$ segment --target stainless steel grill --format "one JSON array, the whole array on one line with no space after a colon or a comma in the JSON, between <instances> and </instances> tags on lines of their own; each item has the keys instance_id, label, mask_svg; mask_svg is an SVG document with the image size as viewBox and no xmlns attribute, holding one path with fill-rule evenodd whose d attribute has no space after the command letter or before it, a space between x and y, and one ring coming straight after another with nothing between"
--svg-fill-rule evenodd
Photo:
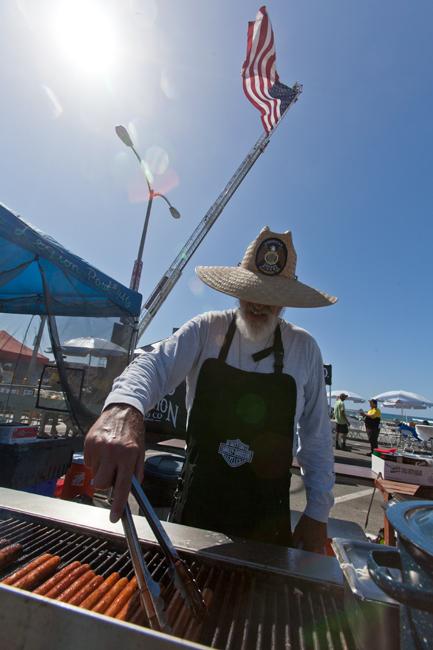
<instances>
[{"instance_id":1,"label":"stainless steel grill","mask_svg":"<svg viewBox=\"0 0 433 650\"><path fill-rule=\"evenodd\" d=\"M343 589L334 583L309 580L301 576L279 571L271 556L268 568L252 566L252 556L255 548L263 551L264 545L247 545L244 559L223 558L227 551L220 539L212 554L212 546L202 547L202 551L182 553L191 568L201 589L211 590L212 598L208 614L203 624L198 625L182 606L181 601L169 580L165 558L150 540L142 544L146 560L154 578L161 582L174 636L209 647L227 650L265 650L285 648L304 650L349 650L356 647L346 621L343 605ZM89 564L96 573L105 577L115 571L128 578L132 577L133 571L123 538L108 531L80 529L79 521L55 522L38 518L35 513L13 512L4 507L0 511L0 537L7 537L12 543L19 542L23 547L23 554L13 568L21 566L45 552L61 555L62 563L59 567L76 560ZM41 598L26 593L26 609ZM82 617L88 612L70 607L76 617ZM0 599L5 598L1 591L17 591L10 588L0 586ZM116 625L132 630L134 626L116 621ZM44 600L44 607L58 605L55 601ZM12 571L10 566L0 574L0 580ZM159 641L169 638L162 634L151 633L160 637ZM150 634L149 630L142 627L141 634ZM91 614L104 622L110 619ZM189 530L185 530L185 540L189 539ZM318 570L321 561L327 558L318 558ZM131 635L131 648L135 646ZM315 563L309 556L307 561Z\"/></svg>"}]
</instances>

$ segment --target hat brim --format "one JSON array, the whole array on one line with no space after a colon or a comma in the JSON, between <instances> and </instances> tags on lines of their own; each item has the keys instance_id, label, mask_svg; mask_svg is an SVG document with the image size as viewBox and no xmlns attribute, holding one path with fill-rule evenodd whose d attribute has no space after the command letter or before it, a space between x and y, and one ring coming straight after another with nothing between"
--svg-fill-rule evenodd
<instances>
[{"instance_id":1,"label":"hat brim","mask_svg":"<svg viewBox=\"0 0 433 650\"><path fill-rule=\"evenodd\" d=\"M241 267L199 266L195 270L200 279L213 289L246 301L275 306L314 308L328 306L337 302L337 298L315 289L296 280L278 276L267 276L263 274L255 273Z\"/></svg>"}]
</instances>

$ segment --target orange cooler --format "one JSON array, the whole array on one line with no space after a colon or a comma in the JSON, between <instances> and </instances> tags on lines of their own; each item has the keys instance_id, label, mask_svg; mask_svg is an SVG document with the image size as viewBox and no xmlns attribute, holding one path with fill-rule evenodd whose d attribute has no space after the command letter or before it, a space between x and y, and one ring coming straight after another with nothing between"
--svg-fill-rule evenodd
<instances>
[{"instance_id":1,"label":"orange cooler","mask_svg":"<svg viewBox=\"0 0 433 650\"><path fill-rule=\"evenodd\" d=\"M73 456L72 463L65 476L64 483L61 495L61 499L71 499L77 496L84 496L92 498L94 493L93 478L91 471L84 463L84 458L82 453L75 453Z\"/></svg>"}]
</instances>

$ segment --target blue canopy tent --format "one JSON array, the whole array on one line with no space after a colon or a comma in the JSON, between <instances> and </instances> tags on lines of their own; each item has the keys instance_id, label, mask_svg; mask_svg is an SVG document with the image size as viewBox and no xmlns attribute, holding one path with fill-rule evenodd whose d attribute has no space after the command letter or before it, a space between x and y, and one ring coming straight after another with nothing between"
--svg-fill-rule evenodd
<instances>
[{"instance_id":1,"label":"blue canopy tent","mask_svg":"<svg viewBox=\"0 0 433 650\"><path fill-rule=\"evenodd\" d=\"M11 313L72 316L107 316L136 317L140 314L141 296L93 267L79 257L69 252L53 239L27 223L0 203L0 311Z\"/></svg>"},{"instance_id":2,"label":"blue canopy tent","mask_svg":"<svg viewBox=\"0 0 433 650\"><path fill-rule=\"evenodd\" d=\"M48 321L52 352L56 362L56 371L71 412L81 431L86 431L97 416L114 379L127 364L133 332L140 312L141 296L95 268L79 257L71 253L49 236L43 233L0 204L0 312L7 314L19 314L38 315ZM92 364L92 355L84 350L74 353L65 343L77 337L103 339L113 345L106 345L107 352L104 359ZM110 349L116 349L116 356L110 359ZM124 354L119 353L123 348Z\"/></svg>"}]
</instances>

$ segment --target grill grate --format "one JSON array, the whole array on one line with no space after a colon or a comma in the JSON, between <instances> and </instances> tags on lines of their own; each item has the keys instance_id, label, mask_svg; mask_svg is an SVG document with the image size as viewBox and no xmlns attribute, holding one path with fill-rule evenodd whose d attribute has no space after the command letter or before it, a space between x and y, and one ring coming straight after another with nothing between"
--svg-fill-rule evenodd
<instances>
[{"instance_id":1,"label":"grill grate","mask_svg":"<svg viewBox=\"0 0 433 650\"><path fill-rule=\"evenodd\" d=\"M168 568L163 555L151 545L143 545L144 556L154 579L160 581L169 619L174 635L198 642L209 647L224 650L352 650L355 646L344 615L342 593L329 584L329 589L289 577L203 559L196 555L188 556L187 560L201 589L211 594L211 601L205 621L201 625L192 619L170 581ZM105 578L115 570L128 579L133 576L133 569L125 545L78 532L72 532L56 526L10 515L2 511L0 515L0 537L5 537L12 543L19 542L23 547L23 553L15 564L0 572L0 579L45 552L59 554L62 559L59 569L75 560L89 564L94 571Z\"/></svg>"}]
</instances>

